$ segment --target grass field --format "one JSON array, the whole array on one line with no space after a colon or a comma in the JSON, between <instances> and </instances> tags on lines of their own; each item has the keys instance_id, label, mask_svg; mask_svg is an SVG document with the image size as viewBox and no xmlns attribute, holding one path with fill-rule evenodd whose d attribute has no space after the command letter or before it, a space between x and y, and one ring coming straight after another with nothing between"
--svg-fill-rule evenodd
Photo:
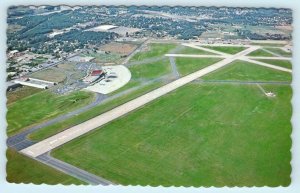
<instances>
[{"instance_id":1,"label":"grass field","mask_svg":"<svg viewBox=\"0 0 300 193\"><path fill-rule=\"evenodd\" d=\"M163 60L151 63L136 65L130 66L129 69L132 75L132 79L145 78L156 78L167 74L171 72L171 69L170 62L166 59Z\"/></svg>"},{"instance_id":2,"label":"grass field","mask_svg":"<svg viewBox=\"0 0 300 193\"><path fill-rule=\"evenodd\" d=\"M9 104L21 99L29 96L39 92L43 91L42 89L26 86L22 86L24 87L20 87L12 91L7 92L6 96L7 98L7 104Z\"/></svg>"},{"instance_id":3,"label":"grass field","mask_svg":"<svg viewBox=\"0 0 300 193\"><path fill-rule=\"evenodd\" d=\"M285 60L279 60L263 59L255 59L258 61L264 62L270 64L286 68L291 69L292 69L292 65L291 61Z\"/></svg>"},{"instance_id":4,"label":"grass field","mask_svg":"<svg viewBox=\"0 0 300 193\"><path fill-rule=\"evenodd\" d=\"M121 93L122 92L138 86L142 83L141 82L136 80L131 79L127 84L120 88L110 93L109 92L109 96L112 96L118 93Z\"/></svg>"},{"instance_id":5,"label":"grass field","mask_svg":"<svg viewBox=\"0 0 300 193\"><path fill-rule=\"evenodd\" d=\"M206 84L193 83L178 89L123 117L108 124L101 128L68 143L52 152L53 156L95 174L117 183L135 185L194 186L285 186L289 185L291 168L290 164L291 156L290 152L291 144L291 125L290 121L292 110L290 102L292 93L290 86L264 86L267 90L271 90L278 95L274 98L267 98L256 85Z\"/></svg>"},{"instance_id":6,"label":"grass field","mask_svg":"<svg viewBox=\"0 0 300 193\"><path fill-rule=\"evenodd\" d=\"M181 50L180 50L179 54L189 54L204 55L216 55L215 53L209 52L203 50L187 47L185 47Z\"/></svg>"},{"instance_id":7,"label":"grass field","mask_svg":"<svg viewBox=\"0 0 300 193\"><path fill-rule=\"evenodd\" d=\"M8 159L6 171L7 173L7 181L11 183L25 183L42 184L42 183L55 185L60 183L65 185L74 184L87 184L80 181L70 176L49 167L32 159L22 155L11 149L7 149L7 159Z\"/></svg>"},{"instance_id":8,"label":"grass field","mask_svg":"<svg viewBox=\"0 0 300 193\"><path fill-rule=\"evenodd\" d=\"M225 46L202 46L202 47L210 49L217 51L218 51L230 54L235 54L244 50L248 48L246 47L241 47Z\"/></svg>"},{"instance_id":9,"label":"grass field","mask_svg":"<svg viewBox=\"0 0 300 193\"><path fill-rule=\"evenodd\" d=\"M276 43L253 43L253 42L249 44L253 45L257 45L267 47L282 47L286 45L284 42L284 44Z\"/></svg>"},{"instance_id":10,"label":"grass field","mask_svg":"<svg viewBox=\"0 0 300 193\"><path fill-rule=\"evenodd\" d=\"M156 82L144 86L138 89L127 94L121 96L112 100L106 102L78 115L65 120L43 128L29 135L30 140L38 141L44 139L53 135L65 129L75 125L79 124L92 118L103 113L116 107L137 97L163 85L163 83L161 82Z\"/></svg>"},{"instance_id":11,"label":"grass field","mask_svg":"<svg viewBox=\"0 0 300 193\"><path fill-rule=\"evenodd\" d=\"M8 110L7 117L8 126L7 130L7 134L10 136L17 133L22 130L31 125L35 124L40 123L48 119L53 118L59 115L79 107L84 106L92 101L95 95L92 93L80 91L78 92L74 92L68 95L56 95L48 91L42 91L17 101L7 106Z\"/></svg>"},{"instance_id":12,"label":"grass field","mask_svg":"<svg viewBox=\"0 0 300 193\"><path fill-rule=\"evenodd\" d=\"M290 73L286 72L279 71L274 69L272 69L247 62L237 60L226 66L222 68L203 77L204 80L228 80L249 81L291 81L292 77Z\"/></svg>"},{"instance_id":13,"label":"grass field","mask_svg":"<svg viewBox=\"0 0 300 193\"><path fill-rule=\"evenodd\" d=\"M57 69L53 68L48 68L50 69L47 69L34 73L30 75L31 78L35 78L49 81L56 82L63 82L66 78L66 77L65 73ZM52 75L56 74L55 75L55 76Z\"/></svg>"},{"instance_id":14,"label":"grass field","mask_svg":"<svg viewBox=\"0 0 300 193\"><path fill-rule=\"evenodd\" d=\"M175 48L178 45L174 44L163 44L151 43L153 44L148 44L149 48L149 50L145 51L139 52L132 57L130 61L140 61L145 59L148 58L156 57L165 55L166 54L171 50Z\"/></svg>"},{"instance_id":15,"label":"grass field","mask_svg":"<svg viewBox=\"0 0 300 193\"><path fill-rule=\"evenodd\" d=\"M179 72L182 76L184 76L191 73L206 67L215 63L221 60L223 60L219 58L176 58L176 65Z\"/></svg>"},{"instance_id":16,"label":"grass field","mask_svg":"<svg viewBox=\"0 0 300 193\"><path fill-rule=\"evenodd\" d=\"M248 56L261 56L272 57L276 57L274 55L261 49L258 49L248 54Z\"/></svg>"},{"instance_id":17,"label":"grass field","mask_svg":"<svg viewBox=\"0 0 300 193\"><path fill-rule=\"evenodd\" d=\"M286 52L283 50L279 48L265 48L265 49L277 54L278 54L284 57L291 57L292 56L292 52Z\"/></svg>"}]
</instances>

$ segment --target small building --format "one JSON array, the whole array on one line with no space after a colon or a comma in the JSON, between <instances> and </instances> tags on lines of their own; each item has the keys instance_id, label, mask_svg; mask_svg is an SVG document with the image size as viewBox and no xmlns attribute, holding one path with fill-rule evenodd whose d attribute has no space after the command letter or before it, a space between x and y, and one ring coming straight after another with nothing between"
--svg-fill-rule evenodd
<instances>
[{"instance_id":1,"label":"small building","mask_svg":"<svg viewBox=\"0 0 300 193\"><path fill-rule=\"evenodd\" d=\"M102 70L95 70L91 71L91 73L83 79L84 82L89 83L89 84L94 82L98 80L104 76L104 71Z\"/></svg>"},{"instance_id":2,"label":"small building","mask_svg":"<svg viewBox=\"0 0 300 193\"><path fill-rule=\"evenodd\" d=\"M91 72L91 76L99 76L104 72L101 70L94 70Z\"/></svg>"}]
</instances>

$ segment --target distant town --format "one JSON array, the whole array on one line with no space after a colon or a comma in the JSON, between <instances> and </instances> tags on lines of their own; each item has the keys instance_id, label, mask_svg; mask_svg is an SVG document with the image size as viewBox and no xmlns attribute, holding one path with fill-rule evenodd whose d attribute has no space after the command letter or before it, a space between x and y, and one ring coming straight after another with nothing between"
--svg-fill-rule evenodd
<instances>
[{"instance_id":1,"label":"distant town","mask_svg":"<svg viewBox=\"0 0 300 193\"><path fill-rule=\"evenodd\" d=\"M291 11L286 9L263 9L211 8L177 7L173 9L161 7L97 7L93 6L79 7L57 6L44 6L36 7L33 6L29 7L10 7L8 14L8 26L7 33L8 37L7 62L8 81L16 79L26 75L54 65L64 60L76 61L91 61L96 57L79 57L85 54L89 55L106 54L109 59L111 54L108 50L102 49L104 45L113 41L118 42L136 42L136 46L147 39L176 40L194 40L209 43L221 42L231 44L243 44L250 40L291 40ZM127 58L126 53L118 57Z\"/></svg>"}]
</instances>

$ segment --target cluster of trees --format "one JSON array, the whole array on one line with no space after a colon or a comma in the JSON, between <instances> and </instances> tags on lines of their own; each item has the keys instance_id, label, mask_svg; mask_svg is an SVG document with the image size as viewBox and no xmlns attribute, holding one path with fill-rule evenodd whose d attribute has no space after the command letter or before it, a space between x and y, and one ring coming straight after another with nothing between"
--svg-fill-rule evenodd
<instances>
[{"instance_id":1,"label":"cluster of trees","mask_svg":"<svg viewBox=\"0 0 300 193\"><path fill-rule=\"evenodd\" d=\"M11 7L9 11L8 24L16 24L24 27L21 30L8 33L8 50L12 50L16 49L22 51L30 48L33 52L40 53L51 53L58 48L65 51L71 51L75 49L82 48L88 44L100 44L111 40L119 35L112 33L85 31L76 28L50 39L47 35L55 29L60 30L68 28L80 23L84 23L94 21L89 27L101 24L108 24L145 29L145 33L141 32L140 35L144 37L146 33L161 37L167 34L182 39L192 39L199 36L208 29L211 24L244 25L242 24L253 25L265 25L263 26L277 25L283 22L292 23L291 11L286 9L257 9L243 8L191 7L177 7L173 8L167 7L133 7L125 8L111 7L102 10L94 6L91 6L76 10L66 10L56 13L45 15L34 15L32 9L16 7ZM181 19L176 20L164 17L147 17L143 16L133 17L131 16L137 13L144 14L144 10L158 11L178 15L187 15L193 17L207 15L213 18L203 19L192 22ZM262 39L287 39L291 37L278 34L258 34L252 31L246 30L241 30L236 32L241 38ZM52 11L57 8L53 6L46 6L44 10ZM17 16L22 15L21 19L10 16ZM126 10L126 13L120 10Z\"/></svg>"},{"instance_id":2,"label":"cluster of trees","mask_svg":"<svg viewBox=\"0 0 300 193\"><path fill-rule=\"evenodd\" d=\"M291 39L291 37L286 35L280 34L269 34L271 33L260 34L253 32L252 32L249 30L236 30L236 31L240 37L244 38L248 38L254 40L269 40L267 39L276 40L286 40Z\"/></svg>"}]
</instances>

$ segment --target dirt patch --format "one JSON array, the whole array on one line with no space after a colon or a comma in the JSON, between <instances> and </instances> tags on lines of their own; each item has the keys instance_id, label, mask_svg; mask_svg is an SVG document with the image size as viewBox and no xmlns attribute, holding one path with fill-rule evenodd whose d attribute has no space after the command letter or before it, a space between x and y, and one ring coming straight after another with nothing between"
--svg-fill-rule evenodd
<instances>
[{"instance_id":1,"label":"dirt patch","mask_svg":"<svg viewBox=\"0 0 300 193\"><path fill-rule=\"evenodd\" d=\"M64 69L65 70L74 70L75 68L75 64L68 63L64 63L62 64L58 64L58 66L56 67Z\"/></svg>"},{"instance_id":2,"label":"dirt patch","mask_svg":"<svg viewBox=\"0 0 300 193\"><path fill-rule=\"evenodd\" d=\"M22 86L24 87L20 87L12 91L8 91L6 97L7 95L7 104L13 103L14 102L18 100L34 94L38 92L43 91L42 89L32 87Z\"/></svg>"},{"instance_id":3,"label":"dirt patch","mask_svg":"<svg viewBox=\"0 0 300 193\"><path fill-rule=\"evenodd\" d=\"M61 82L65 80L66 78L66 77L65 73L59 70L60 69L50 68L52 69L47 69L34 73L30 75L31 78L35 78L48 81L57 82Z\"/></svg>"},{"instance_id":4,"label":"dirt patch","mask_svg":"<svg viewBox=\"0 0 300 193\"><path fill-rule=\"evenodd\" d=\"M100 49L104 51L117 53L123 55L127 55L134 51L137 47L137 45L125 43L121 43L113 42L108 44L107 44L100 47Z\"/></svg>"},{"instance_id":5,"label":"dirt patch","mask_svg":"<svg viewBox=\"0 0 300 193\"><path fill-rule=\"evenodd\" d=\"M293 29L291 25L284 25L282 26L276 26L277 29L283 30L292 31Z\"/></svg>"}]
</instances>

